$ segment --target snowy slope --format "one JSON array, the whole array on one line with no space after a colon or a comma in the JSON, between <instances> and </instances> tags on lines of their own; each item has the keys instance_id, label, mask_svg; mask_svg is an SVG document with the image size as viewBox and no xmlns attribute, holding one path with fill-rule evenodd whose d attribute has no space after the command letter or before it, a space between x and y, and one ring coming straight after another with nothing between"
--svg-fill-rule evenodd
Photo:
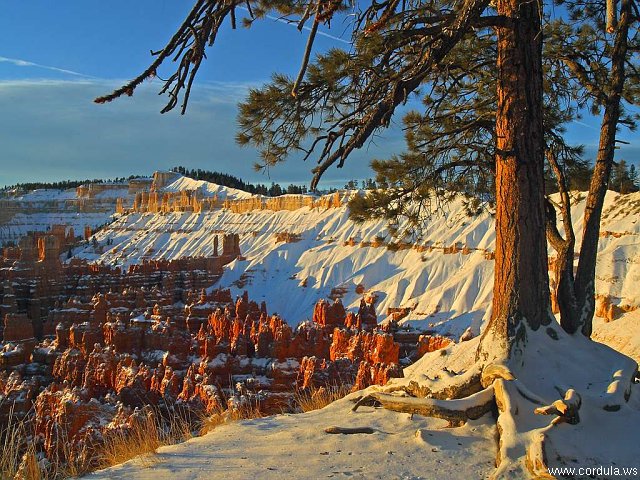
<instances>
[{"instance_id":1,"label":"snowy slope","mask_svg":"<svg viewBox=\"0 0 640 480\"><path fill-rule=\"evenodd\" d=\"M592 338L597 341L605 344L633 358L640 363L640 310L636 310L625 314L620 318L606 324L603 320L596 317L594 320L594 329Z\"/></svg>"},{"instance_id":2,"label":"snowy slope","mask_svg":"<svg viewBox=\"0 0 640 480\"><path fill-rule=\"evenodd\" d=\"M16 242L30 231L47 231L53 224L62 224L73 228L76 235L81 235L86 225L94 229L111 221L116 208L117 198L124 198L126 205L131 205L135 196L122 187L126 184L114 184L113 188L109 188L93 193L90 199L79 198L75 188L65 190L51 189L37 189L15 196L1 198L22 211L13 215L6 223L0 223L0 245L9 242ZM212 197L216 195L221 200L234 200L252 197L250 193L204 181L196 180L179 175L174 181L160 190L161 192L198 191L203 197ZM95 207L91 207L86 208L87 202Z\"/></svg>"},{"instance_id":3,"label":"snowy slope","mask_svg":"<svg viewBox=\"0 0 640 480\"><path fill-rule=\"evenodd\" d=\"M103 245L108 237L113 240L113 247L101 255L96 255L91 245L77 255L84 258L123 265L137 262L144 258L170 258L213 254L213 236L222 232L239 234L244 261L237 260L228 266L218 286L231 287L235 295L247 289L252 299L267 301L270 311L279 313L292 325L311 316L314 303L320 298L329 296L333 288L343 289L345 306L356 308L362 295L356 293L356 286L361 285L378 296L377 311L384 318L389 307L415 307L407 320L431 326L442 333L461 334L470 324L477 335L482 321L490 312L494 262L485 258L485 252L493 252L495 237L492 217L488 212L475 217L467 217L461 201L456 201L432 218L419 245L423 251L413 248L392 251L384 246L366 246L378 239L394 243L383 220L358 225L349 220L347 206L332 209L304 208L294 211L275 211L259 210L241 214L220 210L205 213L134 214L121 218L96 236ZM623 196L609 192L603 214L602 231L616 234L601 237L597 270L596 293L611 295L618 301L633 305L640 304L640 221L640 193ZM584 199L577 198L573 216L579 245ZM295 243L276 242L276 233L297 234L302 239ZM470 248L470 253L445 254L442 249L456 244Z\"/></svg>"},{"instance_id":4,"label":"snowy slope","mask_svg":"<svg viewBox=\"0 0 640 480\"><path fill-rule=\"evenodd\" d=\"M320 298L328 296L335 287L346 289L344 304L356 308L362 296L354 291L359 284L378 295L378 311L383 314L388 307L415 306L416 318L425 318L439 310L441 318L464 315L463 321L447 323L457 333L462 332L473 318L481 319L491 292L493 261L485 260L483 250L493 244L492 219L487 213L472 220L464 215L461 206L452 206L451 215L433 219L424 241L437 247L431 253L409 249L393 252L384 247L359 246L361 242L374 242L378 236L391 241L384 220L357 225L348 219L348 209L344 207L336 209L303 208L295 211L257 211L241 214L220 210L201 214L175 213L163 215L134 214L113 223L110 228L98 234L97 239L103 244L107 238L113 239L113 247L103 255L95 256L90 246L78 256L107 263L130 264L148 258L211 255L213 251L213 235L217 232L238 233L241 241L241 250L247 261L235 261L227 268L220 286L231 286L236 294L248 289L253 300L267 300L270 311L277 312L293 324L310 317L315 302ZM442 255L442 248L457 242L481 249L468 255ZM274 235L285 232L300 235L301 241L294 243L277 242ZM355 246L343 245L351 238L356 240Z\"/></svg>"},{"instance_id":5,"label":"snowy slope","mask_svg":"<svg viewBox=\"0 0 640 480\"><path fill-rule=\"evenodd\" d=\"M63 202L78 199L76 188L64 189L66 190L52 189L37 189L15 196L7 198L11 201L24 202ZM107 184L114 187L105 189L95 194L92 198L101 199L105 200L110 199L114 200L120 197L129 196L126 191L122 188L124 184Z\"/></svg>"},{"instance_id":6,"label":"snowy slope","mask_svg":"<svg viewBox=\"0 0 640 480\"><path fill-rule=\"evenodd\" d=\"M128 196L125 189L119 188L110 188L99 192L90 199L78 198L75 187L67 190L49 189L38 189L13 197L0 198L9 209L10 214L7 220L0 222L0 246L8 242L17 243L21 237L32 231L46 231L56 224L73 228L76 235L81 236L86 226L95 229L109 222L112 218L118 197Z\"/></svg>"},{"instance_id":7,"label":"snowy slope","mask_svg":"<svg viewBox=\"0 0 640 480\"><path fill-rule=\"evenodd\" d=\"M47 213L29 214L24 214L20 213L13 216L10 222L6 224L0 225L0 246L5 242L12 242L17 243L21 237L25 236L29 231L47 231L53 224L66 225L72 227L76 236L82 236L85 225L94 229L111 221L113 214L105 212L91 213L65 212L45 212Z\"/></svg>"},{"instance_id":8,"label":"snowy slope","mask_svg":"<svg viewBox=\"0 0 640 480\"><path fill-rule=\"evenodd\" d=\"M39 202L46 201L62 201L76 199L76 190L72 188L64 190L54 189L36 189L12 198L12 200L19 201Z\"/></svg>"},{"instance_id":9,"label":"snowy slope","mask_svg":"<svg viewBox=\"0 0 640 480\"><path fill-rule=\"evenodd\" d=\"M220 200L230 200L247 198L251 198L252 194L244 191L201 180L197 180L184 176L180 176L171 183L162 188L162 192L177 192L185 190L194 191L199 191L203 196L208 197L217 195Z\"/></svg>"}]
</instances>

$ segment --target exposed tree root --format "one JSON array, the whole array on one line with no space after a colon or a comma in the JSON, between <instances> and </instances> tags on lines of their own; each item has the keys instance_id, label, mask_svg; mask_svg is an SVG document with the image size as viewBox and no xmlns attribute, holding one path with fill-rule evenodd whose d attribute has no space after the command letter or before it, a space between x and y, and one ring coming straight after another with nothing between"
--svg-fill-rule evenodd
<instances>
[{"instance_id":1,"label":"exposed tree root","mask_svg":"<svg viewBox=\"0 0 640 480\"><path fill-rule=\"evenodd\" d=\"M556 424L552 421L548 426L528 432L523 432L518 429L518 422L531 413L525 406L522 401L531 402L529 398L531 394L523 395L521 391L529 392L515 380L506 380L502 378L494 379L495 396L499 414L496 422L498 433L498 449L496 461L496 470L491 478L522 478L529 477L539 479L547 479L556 478L549 474L545 447L547 440L546 432ZM546 407L536 408L536 414L540 410L547 412ZM556 402L549 407L548 414L555 413L551 411ZM573 406L574 395L569 395Z\"/></svg>"},{"instance_id":2,"label":"exposed tree root","mask_svg":"<svg viewBox=\"0 0 640 480\"><path fill-rule=\"evenodd\" d=\"M615 371L612 376L612 380L609 385L603 397L604 403L603 408L608 411L618 411L622 405L629 400L631 392L631 387L634 382L635 377L638 371L638 366L636 362L629 359L623 367Z\"/></svg>"},{"instance_id":3,"label":"exposed tree root","mask_svg":"<svg viewBox=\"0 0 640 480\"><path fill-rule=\"evenodd\" d=\"M535 409L533 413L541 415L558 415L551 422L552 425L565 422L574 425L580 422L578 411L582 403L581 397L573 388L566 391L563 399L554 401L552 404Z\"/></svg>"},{"instance_id":4,"label":"exposed tree root","mask_svg":"<svg viewBox=\"0 0 640 480\"><path fill-rule=\"evenodd\" d=\"M459 375L461 382L450 384L437 390L432 386L422 385L415 381L411 381L406 385L392 385L382 388L379 392L386 393L403 392L411 396L421 398L430 398L443 400L467 397L483 390L483 386L481 380L481 369L479 365L475 365L470 370Z\"/></svg>"},{"instance_id":5,"label":"exposed tree root","mask_svg":"<svg viewBox=\"0 0 640 480\"><path fill-rule=\"evenodd\" d=\"M485 367L482 371L481 378L481 382L482 386L486 388L493 383L495 379L500 378L507 380L514 380L515 378L510 370L506 365L502 364L490 364Z\"/></svg>"},{"instance_id":6,"label":"exposed tree root","mask_svg":"<svg viewBox=\"0 0 640 480\"><path fill-rule=\"evenodd\" d=\"M434 355L428 362L410 371L410 378L392 383L384 387L370 387L353 407L354 412L362 405L380 406L393 411L445 419L452 426L461 425L490 411L496 412L497 450L494 479L553 478L548 472L548 467L567 465L569 461L604 461L610 446L601 451L589 451L593 443L582 442L581 436L598 430L598 422L608 422L607 431L625 419L609 417L608 411L623 411L634 422L639 422L638 414L623 406L632 394L632 386L638 373L637 363L605 346L584 340L581 335L571 336L560 330L554 342L548 342L548 332L527 330L522 341L527 343L527 349L516 353L513 358L506 359L497 353L491 364L482 364L464 350L456 351L448 361ZM461 373L449 373L452 366ZM617 458L630 458L627 452ZM633 424L629 424L629 432L633 431ZM462 344L461 349L473 348Z\"/></svg>"},{"instance_id":7,"label":"exposed tree root","mask_svg":"<svg viewBox=\"0 0 640 480\"><path fill-rule=\"evenodd\" d=\"M435 391L433 384L426 386L413 381L405 385L390 386L381 391L374 391L358 399L352 410L356 410L363 405L380 406L393 411L443 419L447 420L450 426L459 426L472 419L476 419L497 408L498 416L496 423L498 435L498 448L494 478L555 478L548 473L547 452L549 441L548 433L562 424L577 425L580 421L579 411L585 399L574 389L555 387L561 398L552 402L543 398L532 391L502 362L488 365L480 371L480 366L460 376L461 382ZM637 373L637 364L629 359L623 367L615 371L605 393L600 396L590 396L587 401L609 411L619 410L621 404L628 401L632 384ZM539 415L555 415L551 423L546 424L534 419ZM334 431L327 433L344 433L340 427L331 427Z\"/></svg>"},{"instance_id":8,"label":"exposed tree root","mask_svg":"<svg viewBox=\"0 0 640 480\"><path fill-rule=\"evenodd\" d=\"M525 465L530 474L535 478L556 478L549 474L549 468L545 449L548 442L548 432L556 426L562 423L567 423L573 425L577 424L580 420L578 412L582 404L582 397L573 389L568 389L564 394L562 399L556 400L552 404L534 409L534 413L540 415L557 415L548 426L539 429L530 434L529 445L526 452Z\"/></svg>"},{"instance_id":9,"label":"exposed tree root","mask_svg":"<svg viewBox=\"0 0 640 480\"><path fill-rule=\"evenodd\" d=\"M546 451L549 431L564 423L576 426L580 421L579 411L584 399L575 389L569 388L564 391L556 387L563 398L549 404L527 389L525 385L517 379L494 378L493 382L496 403L499 413L497 422L498 438L498 454L496 462L497 468L492 478L510 478L524 476L535 478L554 478L549 472ZM604 397L606 401L602 408L612 411L611 405L628 401L632 381L635 374L635 362L630 361L628 369L616 371ZM533 410L534 415L556 415L549 425L539 428L524 427L531 419L529 406L522 401L543 405ZM600 403L598 397L588 399L594 403Z\"/></svg>"},{"instance_id":10,"label":"exposed tree root","mask_svg":"<svg viewBox=\"0 0 640 480\"><path fill-rule=\"evenodd\" d=\"M359 407L373 401L392 411L415 414L448 420L451 426L459 426L471 419L477 419L491 410L494 404L494 391L492 385L484 390L462 399L444 400L425 398L406 397L376 392L366 395L355 404L352 410L356 411Z\"/></svg>"},{"instance_id":11,"label":"exposed tree root","mask_svg":"<svg viewBox=\"0 0 640 480\"><path fill-rule=\"evenodd\" d=\"M547 440L547 431L554 426L550 424L550 426L531 435L530 445L526 452L525 465L529 473L536 479L554 479L555 477L550 474L545 451Z\"/></svg>"},{"instance_id":12,"label":"exposed tree root","mask_svg":"<svg viewBox=\"0 0 640 480\"><path fill-rule=\"evenodd\" d=\"M510 459L515 458L521 458L525 453L518 441L516 421L516 417L519 413L519 407L516 396L517 390L512 383L501 378L496 378L493 384L495 391L495 399L499 414L496 424L498 432L498 449L496 461L497 470L494 475L495 479L506 472L510 466Z\"/></svg>"}]
</instances>

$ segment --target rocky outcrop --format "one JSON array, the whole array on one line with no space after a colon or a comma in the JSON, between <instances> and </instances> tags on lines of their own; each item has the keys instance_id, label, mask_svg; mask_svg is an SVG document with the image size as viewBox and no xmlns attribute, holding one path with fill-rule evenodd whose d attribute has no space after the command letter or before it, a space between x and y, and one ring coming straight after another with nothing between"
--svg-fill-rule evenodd
<instances>
[{"instance_id":1,"label":"rocky outcrop","mask_svg":"<svg viewBox=\"0 0 640 480\"><path fill-rule=\"evenodd\" d=\"M127 209L122 201L116 206L118 213L156 213L187 212L198 213L222 207L222 203L216 195L210 196L204 196L199 190L183 190L176 192L140 191L136 193L131 208Z\"/></svg>"},{"instance_id":2,"label":"rocky outcrop","mask_svg":"<svg viewBox=\"0 0 640 480\"><path fill-rule=\"evenodd\" d=\"M313 356L303 358L300 364L296 382L299 388L304 389L314 387L348 385L352 384L355 380L357 372L357 365L347 359L340 359L333 361Z\"/></svg>"},{"instance_id":3,"label":"rocky outcrop","mask_svg":"<svg viewBox=\"0 0 640 480\"><path fill-rule=\"evenodd\" d=\"M26 335L38 338L56 334L56 324L87 323L102 325L110 312L115 314L118 309L122 313L138 315L159 302L164 309L179 302L189 305L192 310L171 315L181 324L195 333L211 311L206 293L202 296L202 290L211 286L221 275L223 266L240 256L238 234L221 235L221 255L209 257L188 257L172 260L145 260L124 272L119 268L73 260L66 264L60 263L61 239L70 234L63 229L59 232L53 229L50 235L36 234L22 238L17 248L6 252L8 256L2 259L5 268L0 269L0 330L4 329L6 314L26 315L27 322L11 317L6 340L15 340ZM28 323L32 324L33 333L28 332Z\"/></svg>"},{"instance_id":4,"label":"rocky outcrop","mask_svg":"<svg viewBox=\"0 0 640 480\"><path fill-rule=\"evenodd\" d=\"M607 295L596 295L595 302L595 316L605 319L605 322L610 322L619 318L623 313L638 310L638 305L627 301L624 299L617 298Z\"/></svg>"},{"instance_id":5,"label":"rocky outcrop","mask_svg":"<svg viewBox=\"0 0 640 480\"><path fill-rule=\"evenodd\" d=\"M330 195L326 195L318 198L310 195L284 195L277 197L261 197L255 196L249 199L227 200L223 202L222 207L236 213L243 213L258 210L268 210L277 211L286 210L290 211L297 210L301 208L320 208L324 209L331 208L338 208L342 206L344 200L339 192Z\"/></svg>"},{"instance_id":6,"label":"rocky outcrop","mask_svg":"<svg viewBox=\"0 0 640 480\"><path fill-rule=\"evenodd\" d=\"M604 318L607 323L616 319L620 312L619 308L611 301L611 297L607 296L597 295L596 300L595 316L602 318Z\"/></svg>"},{"instance_id":7,"label":"rocky outcrop","mask_svg":"<svg viewBox=\"0 0 640 480\"><path fill-rule=\"evenodd\" d=\"M358 362L363 360L373 364L380 363L393 363L397 364L399 361L399 346L394 340L392 335L384 333L372 333L364 331L356 332L335 328L333 335L333 340L330 349L330 359L335 360L341 358L347 358L353 362Z\"/></svg>"},{"instance_id":8,"label":"rocky outcrop","mask_svg":"<svg viewBox=\"0 0 640 480\"><path fill-rule=\"evenodd\" d=\"M449 338L438 335L421 335L418 340L416 352L416 359L420 358L426 353L431 352L445 348L454 342Z\"/></svg>"},{"instance_id":9,"label":"rocky outcrop","mask_svg":"<svg viewBox=\"0 0 640 480\"><path fill-rule=\"evenodd\" d=\"M30 362L32 353L36 346L36 341L32 338L18 342L9 342L2 345L0 349L0 369L5 369L9 370L13 367L17 367Z\"/></svg>"},{"instance_id":10,"label":"rocky outcrop","mask_svg":"<svg viewBox=\"0 0 640 480\"><path fill-rule=\"evenodd\" d=\"M372 364L366 361L361 361L353 385L352 391L360 390L372 385L384 385L392 378L398 378L403 376L402 370L398 364L392 364L378 363Z\"/></svg>"},{"instance_id":11,"label":"rocky outcrop","mask_svg":"<svg viewBox=\"0 0 640 480\"><path fill-rule=\"evenodd\" d=\"M368 295L362 299L357 313L350 312L346 312L341 300L337 298L332 302L323 299L317 302L315 306L312 319L315 324L330 331L336 327L345 327L349 329L363 330L374 330L377 326L377 317L375 309L375 301L376 299L374 295Z\"/></svg>"},{"instance_id":12,"label":"rocky outcrop","mask_svg":"<svg viewBox=\"0 0 640 480\"><path fill-rule=\"evenodd\" d=\"M315 305L312 319L314 323L322 327L328 327L331 329L338 326L343 326L346 318L346 312L340 299L336 299L333 303L330 303L325 300L321 300Z\"/></svg>"},{"instance_id":13,"label":"rocky outcrop","mask_svg":"<svg viewBox=\"0 0 640 480\"><path fill-rule=\"evenodd\" d=\"M34 338L34 329L31 321L26 314L8 313L4 316L3 337L3 341L6 342Z\"/></svg>"}]
</instances>

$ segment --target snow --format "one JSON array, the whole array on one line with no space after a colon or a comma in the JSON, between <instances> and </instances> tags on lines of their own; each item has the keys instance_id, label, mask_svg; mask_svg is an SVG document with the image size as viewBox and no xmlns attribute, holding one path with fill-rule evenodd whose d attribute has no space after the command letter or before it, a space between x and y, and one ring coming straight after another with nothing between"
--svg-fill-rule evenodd
<instances>
[{"instance_id":1,"label":"snow","mask_svg":"<svg viewBox=\"0 0 640 480\"><path fill-rule=\"evenodd\" d=\"M114 201L119 198L123 198L133 200L134 195L128 193L128 186L126 189L124 185L121 185L120 188L113 188L105 190L95 194L92 198L97 199L104 199L102 200L110 199Z\"/></svg>"},{"instance_id":2,"label":"snow","mask_svg":"<svg viewBox=\"0 0 640 480\"><path fill-rule=\"evenodd\" d=\"M347 307L357 308L361 296L355 293L355 287L362 283L369 291L378 293L378 311L384 313L389 307L416 306L414 320L429 318L429 322L464 315L463 320L449 326L459 335L476 318L481 318L486 302L490 297L492 281L492 262L485 259L482 250L467 255L455 254L442 256L442 248L429 252L420 252L414 249L391 251L383 247L358 246L360 242L373 242L377 236L389 237L384 221L355 225L348 217L348 208L344 206L336 209L304 208L293 211L257 211L241 214L220 210L199 214L173 213L163 215L133 214L117 221L96 236L101 245L108 239L113 240L113 248L101 255L95 254L91 246L77 253L78 257L114 264L128 265L144 258L173 258L213 254L213 237L216 232L239 233L242 253L247 261L235 261L227 267L219 286L232 288L234 294L241 294L245 287L253 300L267 300L270 312L277 312L293 325L310 317L315 303L319 298L327 297L336 286L347 290L343 301ZM469 226L461 232L451 229L451 218L441 217L433 220L424 243L443 247L466 241ZM481 235L477 247L492 243L490 215L485 214L472 221L485 233ZM275 234L284 232L299 234L301 241L294 243L275 242ZM357 245L352 247L342 245L352 237L357 239ZM456 271L467 279L463 284L457 283ZM240 286L242 278L250 280L246 286ZM286 291L287 295L272 294Z\"/></svg>"},{"instance_id":3,"label":"snow","mask_svg":"<svg viewBox=\"0 0 640 480\"><path fill-rule=\"evenodd\" d=\"M362 407L352 413L353 400L367 391L355 393L320 410L298 415L281 415L222 425L206 435L180 444L161 448L153 456L133 460L89 476L96 479L143 479L164 480L178 476L185 480L212 478L238 479L251 478L281 479L351 478L372 479L431 479L488 478L493 474L497 451L495 421L490 414L457 428L446 428L446 421L388 411L380 408ZM636 440L640 421L640 392L636 384L631 403L623 405L619 412L608 412L601 407L611 377L611 365L623 365L626 359L607 347L580 337L570 337L555 326L559 340L549 341L547 330L527 331L528 348L523 359L526 368L514 371L518 379L510 383L549 404L559 397L558 389L575 388L581 395L580 423L551 426L551 417L533 414L537 404L523 397L509 397L512 415L501 415L502 445L508 447L513 457L524 457L526 446L544 435L547 460L551 467L572 466L580 467L637 466ZM390 387L413 380L423 384L428 381L442 382L438 388L450 383L455 374L436 379L436 372L442 375L442 366L470 368L478 342L478 338L449 347L445 356L433 351L404 372L409 378L392 380ZM346 428L367 427L374 429L374 434L330 435L323 431L333 425ZM500 470L508 478L523 478L524 465L504 462ZM489 395L490 389L474 396Z\"/></svg>"},{"instance_id":4,"label":"snow","mask_svg":"<svg viewBox=\"0 0 640 480\"><path fill-rule=\"evenodd\" d=\"M113 184L114 188L108 189L97 194L91 199L77 197L76 189L59 190L55 189L38 189L13 197L0 197L3 203L9 207L8 214L15 213L0 224L0 245L9 242L17 243L19 239L31 231L39 231L46 232L54 225L63 225L73 228L76 236L81 236L86 226L94 229L109 222L114 216L117 197L129 197L125 184Z\"/></svg>"},{"instance_id":5,"label":"snow","mask_svg":"<svg viewBox=\"0 0 640 480\"><path fill-rule=\"evenodd\" d=\"M23 211L14 215L4 223L0 223L0 245L9 242L16 242L30 231L46 231L54 224L66 225L73 228L76 235L82 235L85 225L95 229L114 219L117 198L124 198L127 205L133 204L134 195L129 193L127 183L113 183L111 184L99 184L102 191L93 192L91 199L78 197L75 188L65 190L51 189L37 189L14 196L0 197L0 200L14 204ZM196 190L206 197L217 195L220 200L233 200L253 197L250 193L204 181L196 180L176 174L177 178L173 182L161 189L161 192L175 192L185 190ZM86 212L85 202L93 205L93 211Z\"/></svg>"},{"instance_id":6,"label":"snow","mask_svg":"<svg viewBox=\"0 0 640 480\"><path fill-rule=\"evenodd\" d=\"M111 221L114 216L112 212L84 213L80 213L76 211L59 211L57 212L46 212L31 214L17 213L7 224L0 224L0 245L6 242L12 241L16 243L30 231L47 231L53 225L65 225L73 228L75 236L82 236L85 225L94 229Z\"/></svg>"},{"instance_id":7,"label":"snow","mask_svg":"<svg viewBox=\"0 0 640 480\"><path fill-rule=\"evenodd\" d=\"M33 190L15 197L11 197L11 200L36 202L47 201L58 201L71 200L76 198L76 190L72 188L72 189L61 190L57 189L39 189Z\"/></svg>"},{"instance_id":8,"label":"snow","mask_svg":"<svg viewBox=\"0 0 640 480\"><path fill-rule=\"evenodd\" d=\"M612 322L606 323L601 319L596 317L594 320L594 329L592 338L597 341L606 344L615 349L634 359L640 363L640 334L637 333L640 327L640 309L626 314Z\"/></svg>"},{"instance_id":9,"label":"snow","mask_svg":"<svg viewBox=\"0 0 640 480\"><path fill-rule=\"evenodd\" d=\"M522 360L524 367L517 372L518 379L531 390L544 398L549 404L560 397L559 391L565 391L572 387L582 396L582 405L579 411L580 421L577 425L562 424L550 429L548 417L531 415L528 435L536 435L535 427L546 429L545 433L548 437L547 456L551 465L570 465L577 463L583 466L615 465L624 466L638 466L637 432L640 428L640 410L637 404L627 404L621 396L615 400L607 392L617 370L622 369L633 374L638 366L634 362L605 345L590 340L580 335L571 337L556 325L554 329L558 339L550 342L545 327L535 332L527 331L527 345ZM524 399L519 399L520 410L528 413L535 405ZM619 401L622 406L616 415L603 407ZM640 395L636 384L636 391L632 395Z\"/></svg>"},{"instance_id":10,"label":"snow","mask_svg":"<svg viewBox=\"0 0 640 480\"><path fill-rule=\"evenodd\" d=\"M218 185L214 183L201 180L197 180L183 176L179 176L178 178L169 184L162 188L162 192L177 192L186 190L189 191L198 191L206 197L217 195L219 200L234 200L239 199L250 198L254 195L244 191L228 187Z\"/></svg>"},{"instance_id":11,"label":"snow","mask_svg":"<svg viewBox=\"0 0 640 480\"><path fill-rule=\"evenodd\" d=\"M160 448L152 463L152 468L145 468L137 459L93 475L88 478L158 480L178 477L184 480L223 478L228 480L249 478L272 479L292 478L299 479L336 478L376 479L438 479L487 478L494 469L495 449L493 419L484 417L459 428L445 429L446 422L366 407L362 407L355 413L350 412L352 395L321 410L299 415L282 415L223 425L206 435L181 444ZM324 433L324 429L334 425L345 427L371 427L376 431L369 435L334 435Z\"/></svg>"}]
</instances>

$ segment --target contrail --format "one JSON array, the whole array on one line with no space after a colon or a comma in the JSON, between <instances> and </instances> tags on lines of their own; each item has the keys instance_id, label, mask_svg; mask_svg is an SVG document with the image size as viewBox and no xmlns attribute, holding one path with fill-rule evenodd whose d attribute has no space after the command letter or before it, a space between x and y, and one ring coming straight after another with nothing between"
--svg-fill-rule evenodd
<instances>
[{"instance_id":1,"label":"contrail","mask_svg":"<svg viewBox=\"0 0 640 480\"><path fill-rule=\"evenodd\" d=\"M573 120L572 122L585 127L595 130L599 130L598 128L583 122L577 120Z\"/></svg>"},{"instance_id":2,"label":"contrail","mask_svg":"<svg viewBox=\"0 0 640 480\"><path fill-rule=\"evenodd\" d=\"M92 76L66 69L45 65L39 64L32 62L20 59L16 59L0 56L0 62L4 62L13 64L17 66L26 67L33 67L45 69L62 73L88 78L97 78Z\"/></svg>"},{"instance_id":3,"label":"contrail","mask_svg":"<svg viewBox=\"0 0 640 480\"><path fill-rule=\"evenodd\" d=\"M317 34L334 40L340 42L351 45L352 42L332 35L319 30L318 29ZM265 17L278 22L297 28L297 25L288 21L283 18L277 17L270 15L265 15ZM248 12L248 10L246 7L238 6L237 8L241 9ZM312 29L307 26L303 26L303 29L309 31Z\"/></svg>"}]
</instances>

